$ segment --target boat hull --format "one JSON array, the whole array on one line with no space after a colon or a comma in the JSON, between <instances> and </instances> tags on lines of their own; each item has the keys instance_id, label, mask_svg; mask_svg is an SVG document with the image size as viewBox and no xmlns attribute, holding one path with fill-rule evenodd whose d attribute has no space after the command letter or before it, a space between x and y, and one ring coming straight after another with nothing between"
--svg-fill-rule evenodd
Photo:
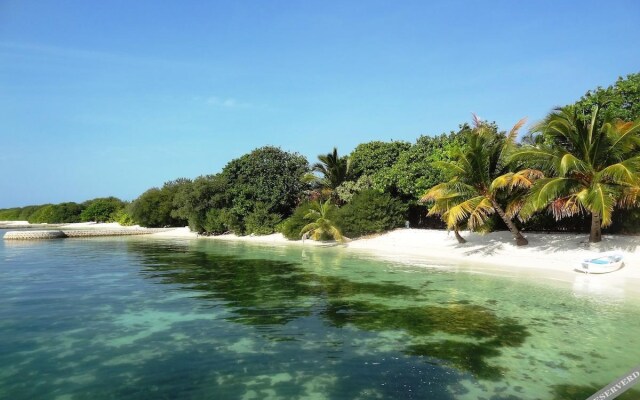
<instances>
[{"instance_id":1,"label":"boat hull","mask_svg":"<svg viewBox=\"0 0 640 400\"><path fill-rule=\"evenodd\" d=\"M612 254L603 255L599 257L585 260L581 263L579 270L582 272L592 274L597 274L608 273L616 271L622 267L623 263L623 256L617 252Z\"/></svg>"}]
</instances>

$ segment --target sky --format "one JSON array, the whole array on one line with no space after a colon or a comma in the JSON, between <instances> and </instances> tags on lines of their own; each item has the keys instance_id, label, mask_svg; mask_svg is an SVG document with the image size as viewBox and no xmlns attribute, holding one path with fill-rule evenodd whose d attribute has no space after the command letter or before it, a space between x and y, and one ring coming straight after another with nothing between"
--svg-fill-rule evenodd
<instances>
[{"instance_id":1,"label":"sky","mask_svg":"<svg viewBox=\"0 0 640 400\"><path fill-rule=\"evenodd\" d=\"M301 153L311 161L337 147L340 154L348 154L357 144L375 140L415 140L422 135L434 135L455 130L474 113L507 129L525 115L532 124L556 106L572 103L590 89L613 84L619 76L640 72L640 1L626 1L386 1L366 0L314 1L130 1L0 0L0 208L69 201L81 202L95 197L114 196L131 201L148 189L180 177L190 178L219 172L227 162L261 146L272 145Z\"/></svg>"}]
</instances>

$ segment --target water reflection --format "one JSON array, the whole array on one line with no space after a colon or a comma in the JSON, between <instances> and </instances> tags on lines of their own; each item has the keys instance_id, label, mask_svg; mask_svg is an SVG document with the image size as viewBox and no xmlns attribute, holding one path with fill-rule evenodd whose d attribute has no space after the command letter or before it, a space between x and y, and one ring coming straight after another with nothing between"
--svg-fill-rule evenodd
<instances>
[{"instance_id":1,"label":"water reflection","mask_svg":"<svg viewBox=\"0 0 640 400\"><path fill-rule=\"evenodd\" d=\"M145 277L167 284L179 284L182 288L197 292L197 297L225 307L231 313L226 319L233 322L261 328L274 325L285 325L305 317L319 319L325 325L337 328L354 327L360 330L378 333L387 332L399 332L404 340L399 346L399 350L406 355L423 357L427 362L449 366L483 379L500 380L502 369L489 361L500 353L500 348L521 346L529 334L526 328L513 319L499 317L489 308L467 302L454 301L443 305L434 305L426 301L417 302L416 298L428 294L428 287L420 290L404 285L388 282L374 283L325 274L319 274L297 263L275 260L244 258L176 247L171 248L131 243L131 250L145 254L143 261ZM271 330L269 338L276 341L294 340L287 333L280 337L277 330Z\"/></svg>"}]
</instances>

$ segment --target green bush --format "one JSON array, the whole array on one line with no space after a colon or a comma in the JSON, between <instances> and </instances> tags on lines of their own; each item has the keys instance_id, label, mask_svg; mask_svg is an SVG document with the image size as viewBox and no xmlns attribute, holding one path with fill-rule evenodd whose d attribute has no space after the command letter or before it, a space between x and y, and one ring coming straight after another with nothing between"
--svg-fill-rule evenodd
<instances>
[{"instance_id":1,"label":"green bush","mask_svg":"<svg viewBox=\"0 0 640 400\"><path fill-rule=\"evenodd\" d=\"M225 233L227 229L224 220L223 213L223 209L211 209L206 212L204 220L200 223L203 232L215 234L220 234Z\"/></svg>"},{"instance_id":2,"label":"green bush","mask_svg":"<svg viewBox=\"0 0 640 400\"><path fill-rule=\"evenodd\" d=\"M304 218L311 208L311 204L307 202L304 202L297 207L294 211L293 214L282 223L280 231L287 239L294 240L301 240L301 235L300 233L303 227L307 225L311 221L308 221Z\"/></svg>"},{"instance_id":3,"label":"green bush","mask_svg":"<svg viewBox=\"0 0 640 400\"><path fill-rule=\"evenodd\" d=\"M270 213L267 207L264 203L258 203L252 212L247 215L244 220L245 228L245 233L249 234L264 235L270 234L275 232L275 227L282 219L280 215L272 213Z\"/></svg>"},{"instance_id":4,"label":"green bush","mask_svg":"<svg viewBox=\"0 0 640 400\"><path fill-rule=\"evenodd\" d=\"M80 222L81 213L83 212L83 206L74 202L67 202L54 205L54 210L53 214L52 223L73 223Z\"/></svg>"},{"instance_id":5,"label":"green bush","mask_svg":"<svg viewBox=\"0 0 640 400\"><path fill-rule=\"evenodd\" d=\"M8 209L4 209L0 210L0 221L15 221L19 220L21 209L22 208L12 208Z\"/></svg>"},{"instance_id":6,"label":"green bush","mask_svg":"<svg viewBox=\"0 0 640 400\"><path fill-rule=\"evenodd\" d=\"M33 206L27 206L22 208L18 217L18 220L23 221L29 221L31 217L41 206L35 205L31 205Z\"/></svg>"},{"instance_id":7,"label":"green bush","mask_svg":"<svg viewBox=\"0 0 640 400\"><path fill-rule=\"evenodd\" d=\"M387 193L381 193L374 190L365 190L355 195L350 203L339 209L337 213L337 221L342 233L348 237L357 237L368 234L382 232L398 227L403 226L406 219L408 205L393 197Z\"/></svg>"},{"instance_id":8,"label":"green bush","mask_svg":"<svg viewBox=\"0 0 640 400\"><path fill-rule=\"evenodd\" d=\"M339 199L344 203L348 203L352 200L354 195L360 192L365 190L374 189L375 185L371 177L367 175L363 175L356 181L346 181L341 184L337 187L335 191Z\"/></svg>"},{"instance_id":9,"label":"green bush","mask_svg":"<svg viewBox=\"0 0 640 400\"><path fill-rule=\"evenodd\" d=\"M223 169L221 175L226 181L228 186L225 190L229 197L231 206L241 220L255 209L258 203L264 204L270 213L286 216L290 215L307 186L301 179L309 170L307 159L299 154L287 152L275 147L267 146L262 147L229 162Z\"/></svg>"},{"instance_id":10,"label":"green bush","mask_svg":"<svg viewBox=\"0 0 640 400\"><path fill-rule=\"evenodd\" d=\"M220 209L212 209L207 212L203 226L205 232L215 234L222 234L228 232L232 232L238 235L244 234L244 227L240 219L233 210L226 208Z\"/></svg>"},{"instance_id":11,"label":"green bush","mask_svg":"<svg viewBox=\"0 0 640 400\"><path fill-rule=\"evenodd\" d=\"M134 225L137 223L136 222L132 216L127 212L125 208L122 208L113 213L111 217L113 221L118 223L123 226L129 226Z\"/></svg>"},{"instance_id":12,"label":"green bush","mask_svg":"<svg viewBox=\"0 0 640 400\"><path fill-rule=\"evenodd\" d=\"M84 204L85 208L80 215L80 219L85 222L91 221L100 222L113 222L113 215L119 210L124 208L125 204L122 200L114 197L108 197L106 198L98 198L86 201Z\"/></svg>"},{"instance_id":13,"label":"green bush","mask_svg":"<svg viewBox=\"0 0 640 400\"><path fill-rule=\"evenodd\" d=\"M130 209L130 213L135 220L140 223L141 226L150 227L177 226L184 226L189 222L184 218L171 216L174 209L173 202L174 197L179 191L182 186L190 185L190 181L185 179L179 179L177 180L168 182L164 184L162 188L151 188L138 197L132 204Z\"/></svg>"},{"instance_id":14,"label":"green bush","mask_svg":"<svg viewBox=\"0 0 640 400\"><path fill-rule=\"evenodd\" d=\"M46 204L38 207L30 216L28 220L29 223L49 223L53 220L54 214L54 205L50 204Z\"/></svg>"},{"instance_id":15,"label":"green bush","mask_svg":"<svg viewBox=\"0 0 640 400\"><path fill-rule=\"evenodd\" d=\"M173 208L171 212L171 217L186 220L191 231L202 233L206 231L205 224L207 217L207 212L216 209L228 208L229 204L227 191L228 187L226 179L219 174L217 175L211 175L201 176L189 183L180 185L173 198Z\"/></svg>"}]
</instances>

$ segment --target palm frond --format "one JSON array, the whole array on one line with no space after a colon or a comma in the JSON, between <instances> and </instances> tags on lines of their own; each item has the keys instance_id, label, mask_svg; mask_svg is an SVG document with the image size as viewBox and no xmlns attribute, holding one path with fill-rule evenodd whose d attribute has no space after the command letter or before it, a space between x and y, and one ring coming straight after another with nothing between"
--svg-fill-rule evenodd
<instances>
[{"instance_id":1,"label":"palm frond","mask_svg":"<svg viewBox=\"0 0 640 400\"><path fill-rule=\"evenodd\" d=\"M579 159L571 153L566 153L560 158L557 172L562 176L566 176L570 172L575 172L573 171L581 172L585 172L589 171L590 167L583 161Z\"/></svg>"},{"instance_id":2,"label":"palm frond","mask_svg":"<svg viewBox=\"0 0 640 400\"><path fill-rule=\"evenodd\" d=\"M306 233L311 231L315 231L318 227L318 224L315 222L313 222L306 225L302 228L300 232L300 236L304 235Z\"/></svg>"},{"instance_id":3,"label":"palm frond","mask_svg":"<svg viewBox=\"0 0 640 400\"><path fill-rule=\"evenodd\" d=\"M334 226L330 226L329 231L328 233L337 241L342 243L343 241L344 243L344 237L340 230L336 227Z\"/></svg>"},{"instance_id":4,"label":"palm frond","mask_svg":"<svg viewBox=\"0 0 640 400\"><path fill-rule=\"evenodd\" d=\"M640 205L640 186L633 186L631 187L626 187L621 190L621 194L618 199L617 206L623 208L629 208L636 207Z\"/></svg>"},{"instance_id":5,"label":"palm frond","mask_svg":"<svg viewBox=\"0 0 640 400\"><path fill-rule=\"evenodd\" d=\"M573 194L579 183L570 178L558 177L544 178L540 179L533 184L520 211L519 215L522 220L527 220L536 212L543 209L552 201L558 198Z\"/></svg>"},{"instance_id":6,"label":"palm frond","mask_svg":"<svg viewBox=\"0 0 640 400\"><path fill-rule=\"evenodd\" d=\"M470 214L469 219L467 225L470 230L474 231L485 225L490 216L496 212L490 200L485 197L481 202L477 204Z\"/></svg>"},{"instance_id":7,"label":"palm frond","mask_svg":"<svg viewBox=\"0 0 640 400\"><path fill-rule=\"evenodd\" d=\"M511 162L522 162L535 168L544 171L548 171L555 174L557 168L558 162L561 156L558 151L550 147L542 145L537 146L525 146L515 151L510 155L509 160Z\"/></svg>"},{"instance_id":8,"label":"palm frond","mask_svg":"<svg viewBox=\"0 0 640 400\"><path fill-rule=\"evenodd\" d=\"M448 174L464 174L468 171L456 162L450 161L436 161L431 164L444 172Z\"/></svg>"},{"instance_id":9,"label":"palm frond","mask_svg":"<svg viewBox=\"0 0 640 400\"><path fill-rule=\"evenodd\" d=\"M426 202L435 201L439 198L446 195L450 192L448 182L446 182L437 185L427 190L427 192L418 200L421 202Z\"/></svg>"},{"instance_id":10,"label":"palm frond","mask_svg":"<svg viewBox=\"0 0 640 400\"><path fill-rule=\"evenodd\" d=\"M527 120L527 117L524 117L515 124L510 131L507 136L508 140L512 142L515 142L517 135L519 131L525 124Z\"/></svg>"},{"instance_id":11,"label":"palm frond","mask_svg":"<svg viewBox=\"0 0 640 400\"><path fill-rule=\"evenodd\" d=\"M544 175L541 171L533 169L525 169L515 173L511 172L498 177L491 183L490 190L492 192L503 189L507 189L512 190L518 188L529 189L535 181L544 177Z\"/></svg>"},{"instance_id":12,"label":"palm frond","mask_svg":"<svg viewBox=\"0 0 640 400\"><path fill-rule=\"evenodd\" d=\"M321 214L318 210L312 209L311 209L304 215L304 219L311 220L313 220L318 218L322 215Z\"/></svg>"},{"instance_id":13,"label":"palm frond","mask_svg":"<svg viewBox=\"0 0 640 400\"><path fill-rule=\"evenodd\" d=\"M633 159L626 160L622 162L608 166L596 174L593 181L600 182L605 182L628 185L637 185L640 181L640 175L639 177L640 168L638 168L638 161L640 161L640 157L636 157Z\"/></svg>"},{"instance_id":14,"label":"palm frond","mask_svg":"<svg viewBox=\"0 0 640 400\"><path fill-rule=\"evenodd\" d=\"M511 219L519 215L520 211L525 203L525 197L523 196L519 196L510 200L505 209L505 213L508 218Z\"/></svg>"},{"instance_id":15,"label":"palm frond","mask_svg":"<svg viewBox=\"0 0 640 400\"><path fill-rule=\"evenodd\" d=\"M556 199L549 204L549 210L557 221L566 217L570 217L579 214L583 213L583 208L579 199L579 195L572 195Z\"/></svg>"},{"instance_id":16,"label":"palm frond","mask_svg":"<svg viewBox=\"0 0 640 400\"><path fill-rule=\"evenodd\" d=\"M616 189L610 185L600 183L596 183L592 185L580 199L585 208L586 208L593 213L596 212L600 215L602 222L602 226L605 227L611 224L612 220L611 218L614 207L616 203Z\"/></svg>"},{"instance_id":17,"label":"palm frond","mask_svg":"<svg viewBox=\"0 0 640 400\"><path fill-rule=\"evenodd\" d=\"M442 214L443 219L447 225L448 229L452 229L460 224L464 221L468 219L471 214L476 210L482 201L487 199L483 196L477 196L470 199L461 202L448 208L446 212Z\"/></svg>"}]
</instances>

